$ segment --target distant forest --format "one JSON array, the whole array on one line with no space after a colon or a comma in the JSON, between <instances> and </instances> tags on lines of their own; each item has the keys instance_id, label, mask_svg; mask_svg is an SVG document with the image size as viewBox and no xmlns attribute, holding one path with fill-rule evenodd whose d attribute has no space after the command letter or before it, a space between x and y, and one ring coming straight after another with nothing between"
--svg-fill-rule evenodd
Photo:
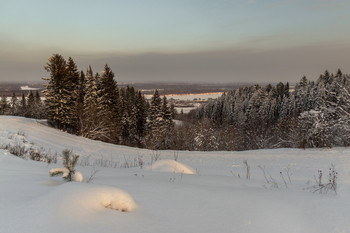
<instances>
[{"instance_id":1,"label":"distant forest","mask_svg":"<svg viewBox=\"0 0 350 233\"><path fill-rule=\"evenodd\" d=\"M107 64L101 73L94 73L91 67L87 68L86 72L79 71L76 64L72 58L65 59L58 53L49 58L45 68L51 76L45 80L46 84L44 92L45 100L41 100L38 92L34 93L30 91L28 96L23 95L18 98L15 94L9 99L3 96L0 101L0 115L15 115L41 119L46 118L49 124L64 131L96 140L112 143L153 149L196 150L208 151L219 150L241 150L288 147L295 148L346 146L350 145L350 76L343 74L340 69L334 75L326 71L315 81L310 81L305 76L292 88L286 83L281 82L276 85L242 87L225 93L221 97L186 114L178 114L165 98L156 91L150 101L146 100L142 93L131 86L120 88L115 80L113 72Z\"/></svg>"},{"instance_id":2,"label":"distant forest","mask_svg":"<svg viewBox=\"0 0 350 233\"><path fill-rule=\"evenodd\" d=\"M342 74L341 69L335 74L330 74L327 70L315 81L309 81L304 75L291 91L288 83L284 84L280 82L276 86L269 85L262 87L258 85L233 90L225 94L216 100L191 112L190 115L194 122L198 120L201 130L194 136L194 145L199 146L194 149L207 150L240 150L287 147L298 148L345 146L350 146L350 76Z\"/></svg>"}]
</instances>

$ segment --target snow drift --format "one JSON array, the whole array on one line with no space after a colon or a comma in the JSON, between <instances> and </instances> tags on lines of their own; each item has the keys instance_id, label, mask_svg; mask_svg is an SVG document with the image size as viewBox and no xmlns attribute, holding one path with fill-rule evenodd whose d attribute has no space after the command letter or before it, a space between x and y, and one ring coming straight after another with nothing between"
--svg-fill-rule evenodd
<instances>
[{"instance_id":1,"label":"snow drift","mask_svg":"<svg viewBox=\"0 0 350 233\"><path fill-rule=\"evenodd\" d=\"M196 174L195 170L190 167L186 165L181 163L174 160L160 160L156 162L151 166L151 170L155 171L168 172L178 173L189 174Z\"/></svg>"},{"instance_id":2,"label":"snow drift","mask_svg":"<svg viewBox=\"0 0 350 233\"><path fill-rule=\"evenodd\" d=\"M134 200L129 193L120 189L114 187L80 183L73 183L69 182L61 185L48 195L47 199L48 201L56 203L58 211L67 217L68 214L71 217L79 217L83 214L92 214L95 212L100 212L107 208L117 210L124 212L130 212L136 209L136 204Z\"/></svg>"}]
</instances>

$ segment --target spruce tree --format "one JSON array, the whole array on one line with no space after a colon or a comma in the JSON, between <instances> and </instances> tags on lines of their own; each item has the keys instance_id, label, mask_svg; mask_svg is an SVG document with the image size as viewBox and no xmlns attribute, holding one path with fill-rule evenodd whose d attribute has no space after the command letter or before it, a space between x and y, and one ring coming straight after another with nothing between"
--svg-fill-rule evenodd
<instances>
[{"instance_id":1,"label":"spruce tree","mask_svg":"<svg viewBox=\"0 0 350 233\"><path fill-rule=\"evenodd\" d=\"M44 67L46 71L50 73L50 78L47 79L48 83L44 92L46 98L45 103L47 110L47 114L48 122L54 126L60 128L64 128L67 113L65 105L67 101L66 96L68 94L65 88L67 74L66 71L66 61L62 56L58 54L54 54L54 55L50 57L45 67Z\"/></svg>"},{"instance_id":2,"label":"spruce tree","mask_svg":"<svg viewBox=\"0 0 350 233\"><path fill-rule=\"evenodd\" d=\"M27 98L27 108L26 115L24 116L28 117L33 118L36 110L35 107L35 100L34 95L31 89L30 91Z\"/></svg>"},{"instance_id":3,"label":"spruce tree","mask_svg":"<svg viewBox=\"0 0 350 233\"><path fill-rule=\"evenodd\" d=\"M108 65L106 64L103 71L102 71L98 87L98 109L100 117L100 121L105 125L105 127L109 129L108 134L104 135L109 142L117 143L119 140L118 135L119 137L119 120L120 122L119 113L119 92L116 81L114 79L114 74Z\"/></svg>"},{"instance_id":4,"label":"spruce tree","mask_svg":"<svg viewBox=\"0 0 350 233\"><path fill-rule=\"evenodd\" d=\"M78 134L81 134L83 121L84 105L84 101L86 90L86 82L85 75L83 71L81 71L79 76L79 80L77 88L77 89L76 110L78 122Z\"/></svg>"},{"instance_id":5,"label":"spruce tree","mask_svg":"<svg viewBox=\"0 0 350 233\"><path fill-rule=\"evenodd\" d=\"M77 133L79 130L79 119L77 105L78 100L79 96L79 88L80 74L78 70L77 66L73 59L69 56L66 66L66 72L65 83L62 89L62 91L64 94L65 103L64 107L66 113L64 117L64 123L66 128L73 133Z\"/></svg>"},{"instance_id":6,"label":"spruce tree","mask_svg":"<svg viewBox=\"0 0 350 233\"><path fill-rule=\"evenodd\" d=\"M6 96L2 96L0 102L0 115L7 115L8 113L8 109L9 107L7 101Z\"/></svg>"},{"instance_id":7,"label":"spruce tree","mask_svg":"<svg viewBox=\"0 0 350 233\"><path fill-rule=\"evenodd\" d=\"M147 127L150 132L156 130L160 125L160 121L162 116L161 113L161 106L162 100L159 95L158 90L155 90L155 92L151 99L150 104L148 116L148 122Z\"/></svg>"},{"instance_id":8,"label":"spruce tree","mask_svg":"<svg viewBox=\"0 0 350 233\"><path fill-rule=\"evenodd\" d=\"M13 92L10 102L11 111L11 115L17 115L18 113L18 107L19 109L18 103L18 99L15 93Z\"/></svg>"},{"instance_id":9,"label":"spruce tree","mask_svg":"<svg viewBox=\"0 0 350 233\"><path fill-rule=\"evenodd\" d=\"M26 111L27 111L27 103L26 98L23 92L22 94L20 104L19 109L20 107L19 111L19 115L22 116L24 116Z\"/></svg>"},{"instance_id":10,"label":"spruce tree","mask_svg":"<svg viewBox=\"0 0 350 233\"><path fill-rule=\"evenodd\" d=\"M81 127L81 135L93 139L100 139L100 135L104 133L106 129L102 129L99 119L98 106L97 80L98 76L94 76L91 66L89 66L87 70L85 78L86 80L85 92L83 109L83 113Z\"/></svg>"},{"instance_id":11,"label":"spruce tree","mask_svg":"<svg viewBox=\"0 0 350 233\"><path fill-rule=\"evenodd\" d=\"M147 113L147 103L144 96L142 95L141 91L138 91L136 95L136 119L136 133L138 140L139 144L141 144L142 138L144 137L146 133Z\"/></svg>"},{"instance_id":12,"label":"spruce tree","mask_svg":"<svg viewBox=\"0 0 350 233\"><path fill-rule=\"evenodd\" d=\"M40 91L36 91L35 96L35 112L33 117L39 119L45 118L45 111L44 106L41 99L39 92Z\"/></svg>"}]
</instances>

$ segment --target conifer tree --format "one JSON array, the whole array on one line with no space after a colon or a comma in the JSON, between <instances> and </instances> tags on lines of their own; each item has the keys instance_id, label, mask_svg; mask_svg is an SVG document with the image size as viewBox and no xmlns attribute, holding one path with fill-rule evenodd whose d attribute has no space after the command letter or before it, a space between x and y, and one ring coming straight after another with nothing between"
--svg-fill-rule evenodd
<instances>
[{"instance_id":1,"label":"conifer tree","mask_svg":"<svg viewBox=\"0 0 350 233\"><path fill-rule=\"evenodd\" d=\"M45 109L40 96L39 91L36 91L34 99L35 99L35 111L33 117L37 119L40 119L45 118Z\"/></svg>"},{"instance_id":2,"label":"conifer tree","mask_svg":"<svg viewBox=\"0 0 350 233\"><path fill-rule=\"evenodd\" d=\"M98 79L97 81L98 75L94 76L91 66L89 66L87 70L85 78L86 78L86 83L84 100L82 122L81 131L81 135L93 139L101 139L101 135L105 134L106 129L102 127L100 120L99 122L98 101L97 85Z\"/></svg>"},{"instance_id":3,"label":"conifer tree","mask_svg":"<svg viewBox=\"0 0 350 233\"><path fill-rule=\"evenodd\" d=\"M11 111L11 115L18 115L18 107L19 109L18 103L18 99L15 93L13 92L10 102Z\"/></svg>"},{"instance_id":4,"label":"conifer tree","mask_svg":"<svg viewBox=\"0 0 350 233\"><path fill-rule=\"evenodd\" d=\"M35 104L35 100L34 95L31 89L30 91L27 98L27 110L25 116L26 117L28 117L33 118L36 110L35 107L36 107Z\"/></svg>"},{"instance_id":5,"label":"conifer tree","mask_svg":"<svg viewBox=\"0 0 350 233\"><path fill-rule=\"evenodd\" d=\"M160 98L158 91L156 90L151 100L149 111L148 126L148 130L147 144L154 149L165 149L169 148L170 144L170 136L174 126L171 112L166 97Z\"/></svg>"},{"instance_id":6,"label":"conifer tree","mask_svg":"<svg viewBox=\"0 0 350 233\"><path fill-rule=\"evenodd\" d=\"M6 96L2 96L0 102L0 115L4 115L8 114L8 106L9 108L7 101Z\"/></svg>"},{"instance_id":7,"label":"conifer tree","mask_svg":"<svg viewBox=\"0 0 350 233\"><path fill-rule=\"evenodd\" d=\"M58 54L54 54L54 55L50 57L45 67L44 67L46 71L50 73L50 78L47 79L48 83L44 92L46 99L45 101L47 109L47 114L48 122L56 127L60 128L64 128L65 120L67 112L66 111L65 105L67 101L66 97L67 91L64 89L67 75L66 72L66 61L62 56Z\"/></svg>"},{"instance_id":8,"label":"conifer tree","mask_svg":"<svg viewBox=\"0 0 350 233\"><path fill-rule=\"evenodd\" d=\"M152 131L158 128L160 124L161 117L161 106L162 100L159 95L158 90L155 90L155 92L151 99L150 105L148 119L149 117L148 124L148 130L151 131Z\"/></svg>"},{"instance_id":9,"label":"conifer tree","mask_svg":"<svg viewBox=\"0 0 350 233\"><path fill-rule=\"evenodd\" d=\"M83 71L81 71L79 77L79 79L77 87L77 95L76 104L76 108L78 123L78 134L81 134L83 117L84 109L84 102L86 87L86 82L85 75Z\"/></svg>"},{"instance_id":10,"label":"conifer tree","mask_svg":"<svg viewBox=\"0 0 350 233\"><path fill-rule=\"evenodd\" d=\"M143 137L144 137L146 133L147 113L147 104L145 98L142 94L141 91L138 91L136 95L136 119L136 133L138 140L139 144L141 144L141 141Z\"/></svg>"},{"instance_id":11,"label":"conifer tree","mask_svg":"<svg viewBox=\"0 0 350 233\"><path fill-rule=\"evenodd\" d=\"M35 99L34 94L32 90L31 89L28 95L27 104L32 108L35 104Z\"/></svg>"},{"instance_id":12,"label":"conifer tree","mask_svg":"<svg viewBox=\"0 0 350 233\"><path fill-rule=\"evenodd\" d=\"M24 94L25 93L22 93L21 100L20 99L19 114L20 116L24 116L26 111L27 111L27 103L26 98Z\"/></svg>"},{"instance_id":13,"label":"conifer tree","mask_svg":"<svg viewBox=\"0 0 350 233\"><path fill-rule=\"evenodd\" d=\"M64 107L66 113L64 117L64 121L65 127L69 129L72 133L77 133L79 130L79 119L78 114L77 103L79 95L79 88L80 74L78 70L77 66L73 59L69 56L66 66L66 72L65 83L62 89L62 91L64 94L65 103Z\"/></svg>"},{"instance_id":14,"label":"conifer tree","mask_svg":"<svg viewBox=\"0 0 350 233\"><path fill-rule=\"evenodd\" d=\"M108 134L104 135L109 142L118 143L119 139L118 140L119 132L119 120L120 122L119 113L119 92L116 81L114 79L114 74L108 65L106 64L102 72L99 83L98 88L98 108L100 119L106 128L109 128Z\"/></svg>"}]
</instances>

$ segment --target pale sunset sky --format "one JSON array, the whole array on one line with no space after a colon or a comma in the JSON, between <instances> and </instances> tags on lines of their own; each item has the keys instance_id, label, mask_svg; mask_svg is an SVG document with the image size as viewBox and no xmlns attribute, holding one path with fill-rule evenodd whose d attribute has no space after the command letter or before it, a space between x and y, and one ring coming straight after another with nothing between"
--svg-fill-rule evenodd
<instances>
[{"instance_id":1,"label":"pale sunset sky","mask_svg":"<svg viewBox=\"0 0 350 233\"><path fill-rule=\"evenodd\" d=\"M49 76L43 68L49 56L57 52L67 58L71 56L83 71L90 63L96 73L102 70L104 64L108 63L116 75L117 81L134 82L162 81L167 82L256 82L298 81L304 74L310 79L315 79L327 69L333 73L340 67L344 73L350 73L350 0L124 0L0 0L0 81L40 81L42 77Z\"/></svg>"}]
</instances>

